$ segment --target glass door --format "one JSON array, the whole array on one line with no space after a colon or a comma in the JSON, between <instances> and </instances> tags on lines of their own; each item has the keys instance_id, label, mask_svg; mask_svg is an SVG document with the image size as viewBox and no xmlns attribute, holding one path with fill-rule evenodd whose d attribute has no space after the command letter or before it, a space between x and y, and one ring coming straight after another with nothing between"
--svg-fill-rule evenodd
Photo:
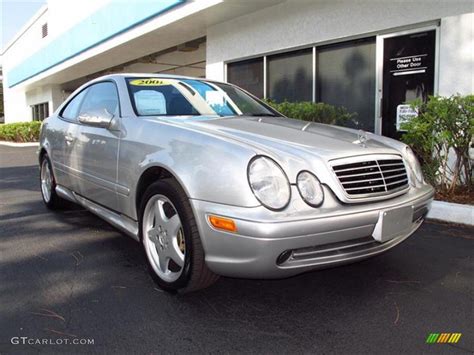
<instances>
[{"instance_id":1,"label":"glass door","mask_svg":"<svg viewBox=\"0 0 474 355\"><path fill-rule=\"evenodd\" d=\"M382 36L379 62L382 66L380 75L382 80L379 84L380 103L379 114L381 121L379 125L379 131L382 135L398 139L402 136L403 130L400 126L406 120L416 114L410 107L409 102L419 98L426 101L429 95L433 95L435 90L436 38L436 29L396 35Z\"/></svg>"}]
</instances>

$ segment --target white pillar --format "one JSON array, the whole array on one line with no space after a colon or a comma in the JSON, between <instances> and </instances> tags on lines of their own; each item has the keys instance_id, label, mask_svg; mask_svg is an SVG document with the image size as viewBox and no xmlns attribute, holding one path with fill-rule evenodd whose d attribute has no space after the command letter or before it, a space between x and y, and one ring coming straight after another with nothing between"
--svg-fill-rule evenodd
<instances>
[{"instance_id":1,"label":"white pillar","mask_svg":"<svg viewBox=\"0 0 474 355\"><path fill-rule=\"evenodd\" d=\"M440 41L439 80L439 94L443 96L450 96L457 93L465 95L474 93L474 54L473 50L474 46L474 12L462 15L442 18L440 29Z\"/></svg>"},{"instance_id":2,"label":"white pillar","mask_svg":"<svg viewBox=\"0 0 474 355\"><path fill-rule=\"evenodd\" d=\"M224 62L218 62L210 64L208 62L206 65L206 78L219 81L225 81L225 67Z\"/></svg>"}]
</instances>

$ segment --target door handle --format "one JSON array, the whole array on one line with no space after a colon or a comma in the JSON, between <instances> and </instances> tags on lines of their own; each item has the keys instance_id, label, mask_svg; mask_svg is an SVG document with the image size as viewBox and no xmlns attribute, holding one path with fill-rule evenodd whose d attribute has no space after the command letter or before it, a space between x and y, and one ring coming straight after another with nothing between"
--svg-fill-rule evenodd
<instances>
[{"instance_id":1,"label":"door handle","mask_svg":"<svg viewBox=\"0 0 474 355\"><path fill-rule=\"evenodd\" d=\"M64 136L66 137L64 138L67 144L71 144L74 140L75 139L71 136L67 135L68 136Z\"/></svg>"}]
</instances>

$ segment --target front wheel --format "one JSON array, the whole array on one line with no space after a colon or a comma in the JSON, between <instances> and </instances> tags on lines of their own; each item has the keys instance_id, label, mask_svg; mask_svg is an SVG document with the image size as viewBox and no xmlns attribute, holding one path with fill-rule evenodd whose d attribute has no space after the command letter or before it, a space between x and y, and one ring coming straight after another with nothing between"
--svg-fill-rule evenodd
<instances>
[{"instance_id":1,"label":"front wheel","mask_svg":"<svg viewBox=\"0 0 474 355\"><path fill-rule=\"evenodd\" d=\"M208 269L204 259L204 252L194 216L186 194L174 179L165 179L153 183L146 191L142 200L140 211L140 234L150 272L156 283L163 289L169 291L189 292L208 287L217 280L218 276L214 274Z\"/></svg>"}]
</instances>

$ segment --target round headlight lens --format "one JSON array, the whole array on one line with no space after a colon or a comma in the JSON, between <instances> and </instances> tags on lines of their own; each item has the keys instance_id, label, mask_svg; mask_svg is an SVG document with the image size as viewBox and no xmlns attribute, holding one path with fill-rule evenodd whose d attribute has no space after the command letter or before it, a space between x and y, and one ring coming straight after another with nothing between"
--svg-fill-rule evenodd
<instances>
[{"instance_id":1,"label":"round headlight lens","mask_svg":"<svg viewBox=\"0 0 474 355\"><path fill-rule=\"evenodd\" d=\"M407 146L405 149L405 157L408 163L410 168L418 183L422 184L424 180L422 170L417 158L411 148Z\"/></svg>"},{"instance_id":2,"label":"round headlight lens","mask_svg":"<svg viewBox=\"0 0 474 355\"><path fill-rule=\"evenodd\" d=\"M317 207L323 202L324 198L324 193L321 185L318 179L312 174L306 171L303 171L298 174L297 179L297 184L298 190L301 196L306 203L313 207Z\"/></svg>"},{"instance_id":3,"label":"round headlight lens","mask_svg":"<svg viewBox=\"0 0 474 355\"><path fill-rule=\"evenodd\" d=\"M280 210L287 206L289 202L291 194L289 181L280 166L273 160L267 157L260 156L251 160L248 169L248 178L251 189L258 200L266 207L273 210Z\"/></svg>"}]
</instances>

